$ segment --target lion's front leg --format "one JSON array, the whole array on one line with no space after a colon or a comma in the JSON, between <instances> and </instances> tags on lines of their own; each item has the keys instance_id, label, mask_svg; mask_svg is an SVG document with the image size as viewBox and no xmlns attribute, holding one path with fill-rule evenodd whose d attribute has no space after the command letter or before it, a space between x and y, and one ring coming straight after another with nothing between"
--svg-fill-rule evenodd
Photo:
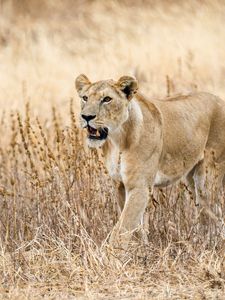
<instances>
[{"instance_id":1,"label":"lion's front leg","mask_svg":"<svg viewBox=\"0 0 225 300\"><path fill-rule=\"evenodd\" d=\"M117 192L118 202L119 209L119 213L120 215L123 210L125 202L126 199L124 198L126 197L125 192L125 187L123 183L121 182L120 181Z\"/></svg>"},{"instance_id":2,"label":"lion's front leg","mask_svg":"<svg viewBox=\"0 0 225 300\"><path fill-rule=\"evenodd\" d=\"M148 202L149 196L149 190L148 185L144 185L131 188L126 188L126 200L125 205L118 222L114 228L111 235L110 240L110 245L114 247L121 247L126 250L129 241L134 231L139 227L146 207Z\"/></svg>"},{"instance_id":3,"label":"lion's front leg","mask_svg":"<svg viewBox=\"0 0 225 300\"><path fill-rule=\"evenodd\" d=\"M125 187L125 193L126 197L125 204L119 219L117 223L113 229L110 239L110 246L117 248L117 247L122 248L125 250L127 249L129 241L132 235L136 230L141 228L141 222L143 218L144 212L149 200L149 187L153 187L155 176L157 172L160 153L160 151L157 151L159 147L152 147L152 155L149 154L145 160L144 157L140 158L140 156L134 157L133 152L129 153L129 152L121 159L122 169L121 173L123 182ZM136 153L139 153L140 149L136 149Z\"/></svg>"}]
</instances>

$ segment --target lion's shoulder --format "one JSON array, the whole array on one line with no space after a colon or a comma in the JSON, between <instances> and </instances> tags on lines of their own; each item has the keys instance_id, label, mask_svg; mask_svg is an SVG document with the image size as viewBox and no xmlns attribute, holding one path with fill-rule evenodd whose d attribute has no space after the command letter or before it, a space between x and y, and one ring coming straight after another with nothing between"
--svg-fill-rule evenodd
<instances>
[{"instance_id":1,"label":"lion's shoulder","mask_svg":"<svg viewBox=\"0 0 225 300\"><path fill-rule=\"evenodd\" d=\"M154 102L149 100L142 95L143 94L137 93L135 96L135 97L140 104L142 104L142 109L150 112L152 116L157 121L161 124L162 122L162 117L160 112L156 105L155 106Z\"/></svg>"}]
</instances>

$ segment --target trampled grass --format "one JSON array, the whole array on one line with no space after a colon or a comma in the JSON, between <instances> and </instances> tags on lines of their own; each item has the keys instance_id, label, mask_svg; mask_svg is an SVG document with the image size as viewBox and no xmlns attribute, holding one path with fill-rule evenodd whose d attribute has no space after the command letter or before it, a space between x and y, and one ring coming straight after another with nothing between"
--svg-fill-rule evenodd
<instances>
[{"instance_id":1,"label":"trampled grass","mask_svg":"<svg viewBox=\"0 0 225 300\"><path fill-rule=\"evenodd\" d=\"M78 127L77 116L79 109L78 99L74 92L74 79L81 71L94 80L130 74L139 78L141 90L150 96L165 96L197 89L211 92L225 98L225 39L224 24L225 7L222 1L198 3L194 2L180 4L176 2L126 1L122 3L115 1L1 1L0 32L0 98L1 108L0 133L1 138L0 155L0 291L2 299L214 299L225 299L225 246L222 228L218 222L202 211L197 211L187 186L181 183L162 190L156 189L144 216L148 222L148 245L134 238L130 246L129 253L126 263L115 264L105 258L107 237L118 218L117 199L114 186L103 165L100 151L87 149L83 142L83 134ZM213 212L219 212L224 217L225 209L223 192L216 202L207 203Z\"/></svg>"}]
</instances>

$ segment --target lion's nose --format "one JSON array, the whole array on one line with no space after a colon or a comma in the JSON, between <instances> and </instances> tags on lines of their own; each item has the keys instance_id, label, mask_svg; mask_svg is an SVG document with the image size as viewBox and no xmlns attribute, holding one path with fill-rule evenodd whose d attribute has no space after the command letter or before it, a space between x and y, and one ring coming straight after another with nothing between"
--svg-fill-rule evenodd
<instances>
[{"instance_id":1,"label":"lion's nose","mask_svg":"<svg viewBox=\"0 0 225 300\"><path fill-rule=\"evenodd\" d=\"M82 113L81 117L88 122L96 117L96 115L83 115Z\"/></svg>"}]
</instances>

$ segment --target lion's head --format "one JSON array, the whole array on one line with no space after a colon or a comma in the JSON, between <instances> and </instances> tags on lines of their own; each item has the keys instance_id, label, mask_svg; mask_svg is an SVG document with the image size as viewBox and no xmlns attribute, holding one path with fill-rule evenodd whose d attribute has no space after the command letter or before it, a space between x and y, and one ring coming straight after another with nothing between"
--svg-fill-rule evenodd
<instances>
[{"instance_id":1,"label":"lion's head","mask_svg":"<svg viewBox=\"0 0 225 300\"><path fill-rule=\"evenodd\" d=\"M80 120L82 128L86 128L88 133L87 138L89 146L94 147L98 147L102 146L110 134L115 133L128 118L128 109L129 101L132 99L138 88L137 80L129 76L123 76L116 82L112 80L104 80L93 83L92 84L85 75L79 75L76 79L75 83L76 89L81 99L81 109Z\"/></svg>"}]
</instances>

